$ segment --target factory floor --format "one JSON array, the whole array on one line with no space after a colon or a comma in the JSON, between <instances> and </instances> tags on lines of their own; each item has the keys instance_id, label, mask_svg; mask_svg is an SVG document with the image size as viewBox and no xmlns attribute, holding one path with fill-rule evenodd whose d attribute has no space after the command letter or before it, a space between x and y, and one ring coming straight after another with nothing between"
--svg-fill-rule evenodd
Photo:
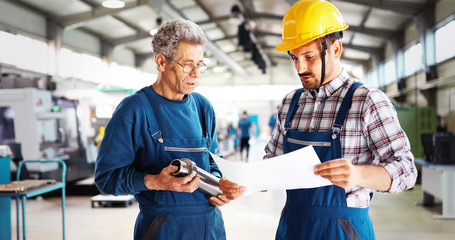
<instances>
[{"instance_id":1,"label":"factory floor","mask_svg":"<svg viewBox=\"0 0 455 240\"><path fill-rule=\"evenodd\" d=\"M375 194L370 209L370 214L376 234L377 240L425 240L429 239L436 240L455 240L455 220L441 220L433 217L441 213L441 204L431 207L423 207L417 204L422 198L422 191L419 184L414 189L398 194ZM133 239L133 232L135 220L138 210L138 204L134 203L125 207L91 207L91 196L66 196L66 239L73 240ZM276 229L285 197L285 191L270 191L245 196L222 207L221 208L225 224L228 240L250 240L254 239L269 240L274 239ZM59 197L47 197L27 200L27 238L33 240L45 240L62 239L61 216L61 202ZM256 144L252 145L250 153L250 161L261 159L265 142L256 140ZM12 239L16 239L16 220L15 201L12 200ZM234 160L241 159L238 153L226 158Z\"/></svg>"}]
</instances>

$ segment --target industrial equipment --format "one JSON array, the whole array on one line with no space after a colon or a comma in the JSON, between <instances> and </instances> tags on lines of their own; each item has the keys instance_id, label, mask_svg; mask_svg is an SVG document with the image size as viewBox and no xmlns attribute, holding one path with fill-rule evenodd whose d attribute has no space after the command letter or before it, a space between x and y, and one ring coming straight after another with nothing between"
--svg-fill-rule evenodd
<instances>
[{"instance_id":1,"label":"industrial equipment","mask_svg":"<svg viewBox=\"0 0 455 240\"><path fill-rule=\"evenodd\" d=\"M77 101L68 99L61 97L53 97L50 91L33 88L22 88L20 89L0 89L0 144L9 144L20 143L22 156L24 160L36 160L51 159L64 160L68 167L67 182L73 182L93 176L94 167L94 163L89 163L86 149L81 139L80 124L78 114ZM54 162L52 163L45 163L27 164L29 172L39 175L35 178L59 178L58 170L58 164Z\"/></svg>"}]
</instances>

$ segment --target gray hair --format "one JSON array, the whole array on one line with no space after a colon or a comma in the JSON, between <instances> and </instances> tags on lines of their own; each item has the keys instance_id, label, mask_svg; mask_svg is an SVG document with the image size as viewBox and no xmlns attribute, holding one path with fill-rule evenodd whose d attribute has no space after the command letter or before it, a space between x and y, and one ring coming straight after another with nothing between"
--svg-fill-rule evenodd
<instances>
[{"instance_id":1,"label":"gray hair","mask_svg":"<svg viewBox=\"0 0 455 240\"><path fill-rule=\"evenodd\" d=\"M178 48L179 42L186 42L192 44L204 46L206 44L207 40L206 36L202 30L198 25L191 21L182 19L175 19L165 23L158 31L153 38L152 43L154 54L161 54L165 56L170 58L174 58Z\"/></svg>"}]
</instances>

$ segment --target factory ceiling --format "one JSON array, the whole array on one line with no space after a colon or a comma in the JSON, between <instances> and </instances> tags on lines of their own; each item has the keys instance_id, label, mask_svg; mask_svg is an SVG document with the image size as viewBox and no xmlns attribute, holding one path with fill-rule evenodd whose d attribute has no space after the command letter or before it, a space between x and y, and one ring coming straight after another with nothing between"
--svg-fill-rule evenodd
<instances>
[{"instance_id":1,"label":"factory ceiling","mask_svg":"<svg viewBox=\"0 0 455 240\"><path fill-rule=\"evenodd\" d=\"M160 24L171 18L185 18L196 22L205 32L210 41L207 47L209 58L213 58L215 65L228 68L240 75L248 75L247 66L256 65L262 72L266 72L269 67L289 61L287 54L275 51L275 46L279 43L281 35L281 21L287 10L297 0L168 0L124 0L124 7L116 9L102 7L103 0L9 0L9 2L31 9L46 16L49 21L57 24L64 32L76 29L84 31L99 37L107 46L128 48L134 52L138 59L146 59L153 56L150 44L153 32ZM342 60L348 63L367 66L368 61L374 58L384 59L384 47L389 40L402 38L405 27L433 10L436 0L330 0L339 9L350 28L345 31L343 40L344 50ZM259 61L239 46L239 23L246 22L246 27L260 55Z\"/></svg>"}]
</instances>

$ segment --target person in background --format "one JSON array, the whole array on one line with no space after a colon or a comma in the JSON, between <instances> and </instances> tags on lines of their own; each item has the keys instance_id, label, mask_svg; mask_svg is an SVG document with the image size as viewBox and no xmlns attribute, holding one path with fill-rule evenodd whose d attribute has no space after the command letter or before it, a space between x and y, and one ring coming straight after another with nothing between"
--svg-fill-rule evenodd
<instances>
[{"instance_id":1,"label":"person in background","mask_svg":"<svg viewBox=\"0 0 455 240\"><path fill-rule=\"evenodd\" d=\"M226 239L224 224L218 207L241 196L246 188L221 178L220 189L224 193L217 196L207 196L198 190L199 177L194 175L179 178L171 175L178 167L169 165L175 159L189 158L201 168L220 178L221 173L208 152L217 153L218 146L215 123L215 114L212 106L206 98L199 94L193 92L200 76L207 68L203 61L203 54L206 37L201 29L195 24L187 20L177 19L163 24L154 37L152 42L156 65L159 72L156 82L126 98L119 104L106 128L96 161L95 174L95 183L102 193L115 195L124 194L135 195L140 207L135 226L134 239L209 239L213 240Z\"/></svg>"},{"instance_id":2,"label":"person in background","mask_svg":"<svg viewBox=\"0 0 455 240\"><path fill-rule=\"evenodd\" d=\"M284 51L288 53L300 78L303 88L291 92L284 97L278 112L278 120L270 140L265 148L266 158L282 155L309 145L313 146L322 163L315 166L314 173L331 181L333 185L307 189L288 190L286 203L282 213L276 235L276 239L309 239L328 240L359 239L366 240L376 238L368 212L373 192L396 193L410 189L415 185L417 173L408 138L399 123L395 109L386 95L381 91L362 84L347 73L340 63L343 47L341 40L344 30L348 28L337 8L329 1L303 0L297 2L288 10L283 19L281 41L276 47L276 51Z\"/></svg>"},{"instance_id":3,"label":"person in background","mask_svg":"<svg viewBox=\"0 0 455 240\"><path fill-rule=\"evenodd\" d=\"M235 127L233 125L231 121L228 125L228 129L227 129L229 138L232 138L234 150L237 150L239 148L237 135L237 131Z\"/></svg>"},{"instance_id":4,"label":"person in background","mask_svg":"<svg viewBox=\"0 0 455 240\"><path fill-rule=\"evenodd\" d=\"M246 111L244 111L241 118L238 123L238 137L240 140L240 150L241 160L246 162L248 161L249 151L250 146L249 141L251 137L250 131L251 131L253 126L252 122L248 119L248 115ZM243 154L244 150L246 150L246 154Z\"/></svg>"},{"instance_id":5,"label":"person in background","mask_svg":"<svg viewBox=\"0 0 455 240\"><path fill-rule=\"evenodd\" d=\"M274 130L277 118L277 114L275 111L274 114L273 112L271 116L270 116L268 125L269 125L271 132L272 133L273 133L273 129ZM280 107L277 107L277 111L279 108Z\"/></svg>"}]
</instances>

